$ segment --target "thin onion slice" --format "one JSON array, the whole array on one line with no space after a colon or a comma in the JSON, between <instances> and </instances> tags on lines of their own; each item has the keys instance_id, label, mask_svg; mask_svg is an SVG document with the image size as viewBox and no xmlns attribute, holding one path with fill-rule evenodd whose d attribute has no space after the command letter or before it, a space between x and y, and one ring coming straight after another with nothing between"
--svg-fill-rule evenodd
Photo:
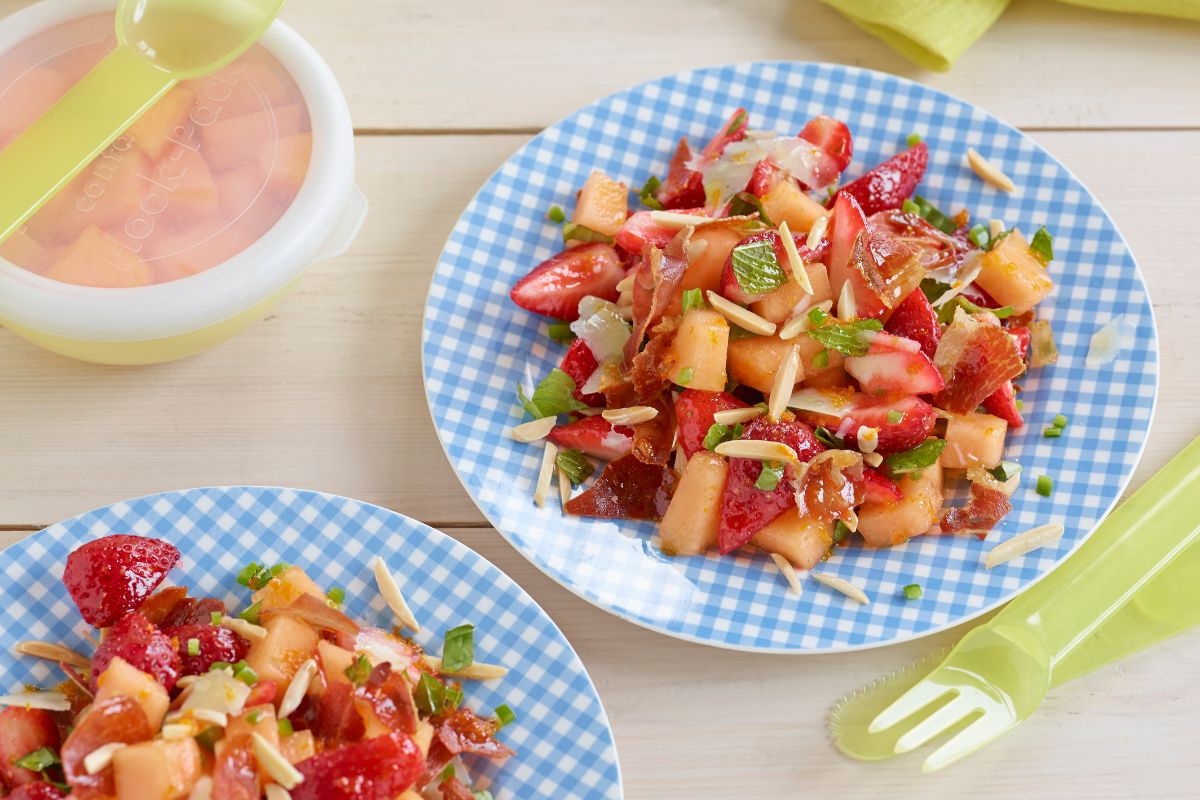
<instances>
[{"instance_id":1,"label":"thin onion slice","mask_svg":"<svg viewBox=\"0 0 1200 800\"><path fill-rule=\"evenodd\" d=\"M984 564L988 570L1038 549L1057 543L1061 538L1064 532L1064 526L1059 523L1050 523L1026 531L998 545L987 553Z\"/></svg>"}]
</instances>

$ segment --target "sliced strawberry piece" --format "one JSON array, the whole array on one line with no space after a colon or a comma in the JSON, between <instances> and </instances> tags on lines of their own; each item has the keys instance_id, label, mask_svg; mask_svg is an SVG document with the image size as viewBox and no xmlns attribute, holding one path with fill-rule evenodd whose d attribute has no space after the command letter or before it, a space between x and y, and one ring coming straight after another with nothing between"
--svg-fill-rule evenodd
<instances>
[{"instance_id":1,"label":"sliced strawberry piece","mask_svg":"<svg viewBox=\"0 0 1200 800\"><path fill-rule=\"evenodd\" d=\"M157 587L181 556L175 545L158 539L117 533L81 545L68 556L64 570L63 581L85 620L94 627L108 627L129 612L135 610Z\"/></svg>"},{"instance_id":2,"label":"sliced strawberry piece","mask_svg":"<svg viewBox=\"0 0 1200 800\"><path fill-rule=\"evenodd\" d=\"M829 247L826 258L831 291L836 302L840 297L844 284L850 280L856 300L856 306L861 304L860 313L882 305L871 294L861 274L852 265L851 260L857 240L867 226L866 218L856 200L850 195L839 192L835 200L829 230Z\"/></svg>"},{"instance_id":3,"label":"sliced strawberry piece","mask_svg":"<svg viewBox=\"0 0 1200 800\"><path fill-rule=\"evenodd\" d=\"M168 692L172 690L180 674L181 659L170 638L138 612L130 612L112 627L93 655L91 671L93 687L112 659L119 656L131 665L144 672L151 674Z\"/></svg>"},{"instance_id":4,"label":"sliced strawberry piece","mask_svg":"<svg viewBox=\"0 0 1200 800\"><path fill-rule=\"evenodd\" d=\"M89 774L84 765L85 758L101 746L114 743L133 744L151 739L155 734L142 709L135 699L125 695L118 695L92 705L89 712L77 718L75 727L62 745L60 755L67 782L72 788L71 797L83 800L98 800L116 795L111 766L95 774Z\"/></svg>"},{"instance_id":5,"label":"sliced strawberry piece","mask_svg":"<svg viewBox=\"0 0 1200 800\"><path fill-rule=\"evenodd\" d=\"M919 288L910 292L903 302L897 306L885 324L885 330L895 335L918 342L923 353L931 359L935 356L938 342L941 336L941 328L938 322L936 311L923 292Z\"/></svg>"},{"instance_id":6,"label":"sliced strawberry piece","mask_svg":"<svg viewBox=\"0 0 1200 800\"><path fill-rule=\"evenodd\" d=\"M937 419L937 413L933 406L917 397L881 398L859 395L845 417L849 422L843 423L845 432L844 439L848 447L858 448L858 432L861 427L875 428L878 432L876 452L886 455L910 449L918 445L931 435Z\"/></svg>"},{"instance_id":7,"label":"sliced strawberry piece","mask_svg":"<svg viewBox=\"0 0 1200 800\"><path fill-rule=\"evenodd\" d=\"M701 154L705 159L714 160L721 156L728 144L744 139L748 131L748 116L744 108L737 108L727 121L709 143L703 149Z\"/></svg>"},{"instance_id":8,"label":"sliced strawberry piece","mask_svg":"<svg viewBox=\"0 0 1200 800\"><path fill-rule=\"evenodd\" d=\"M248 708L258 705L263 705L269 703L273 703L279 690L279 685L278 681L271 679L258 680L252 688L245 701L244 706Z\"/></svg>"},{"instance_id":9,"label":"sliced strawberry piece","mask_svg":"<svg viewBox=\"0 0 1200 800\"><path fill-rule=\"evenodd\" d=\"M794 471L790 466L786 468L784 477L772 491L763 491L755 487L763 466L761 462L746 459L732 458L725 486L722 493L718 541L721 554L726 554L744 545L760 530L796 504ZM825 448L816 438L811 427L801 421L783 422L771 422L761 416L747 424L742 439L776 441L792 447L801 461L807 461Z\"/></svg>"},{"instance_id":10,"label":"sliced strawberry piece","mask_svg":"<svg viewBox=\"0 0 1200 800\"><path fill-rule=\"evenodd\" d=\"M8 796L8 800L58 800L64 796L58 788L46 782L39 781L20 785Z\"/></svg>"},{"instance_id":11,"label":"sliced strawberry piece","mask_svg":"<svg viewBox=\"0 0 1200 800\"><path fill-rule=\"evenodd\" d=\"M853 149L851 133L845 123L825 115L819 115L805 124L798 136L821 148L833 158L839 172L844 170L852 160Z\"/></svg>"},{"instance_id":12,"label":"sliced strawberry piece","mask_svg":"<svg viewBox=\"0 0 1200 800\"><path fill-rule=\"evenodd\" d=\"M224 602L215 598L207 597L203 598L184 598L169 611L158 624L160 628L166 631L171 629L190 625L210 623L214 613L224 614L226 610Z\"/></svg>"},{"instance_id":13,"label":"sliced strawberry piece","mask_svg":"<svg viewBox=\"0 0 1200 800\"><path fill-rule=\"evenodd\" d=\"M789 178L788 174L771 159L767 158L757 162L745 189L748 192L759 198L766 196L776 185Z\"/></svg>"},{"instance_id":14,"label":"sliced strawberry piece","mask_svg":"<svg viewBox=\"0 0 1200 800\"><path fill-rule=\"evenodd\" d=\"M638 211L630 216L615 235L615 243L621 248L639 257L647 243L664 250L680 229L663 225L654 221L650 211ZM676 213L703 215L705 210L701 207L671 209Z\"/></svg>"},{"instance_id":15,"label":"sliced strawberry piece","mask_svg":"<svg viewBox=\"0 0 1200 800\"><path fill-rule=\"evenodd\" d=\"M576 449L591 457L604 461L612 461L630 453L633 445L633 430L626 426L615 426L599 415L583 418L564 425L557 425L546 438L563 449Z\"/></svg>"},{"instance_id":16,"label":"sliced strawberry piece","mask_svg":"<svg viewBox=\"0 0 1200 800\"><path fill-rule=\"evenodd\" d=\"M690 457L704 449L703 442L714 422L714 414L720 411L745 408L749 405L725 392L710 392L691 389L685 389L674 402L678 428L678 440L686 456Z\"/></svg>"},{"instance_id":17,"label":"sliced strawberry piece","mask_svg":"<svg viewBox=\"0 0 1200 800\"><path fill-rule=\"evenodd\" d=\"M960 314L944 333L934 360L945 380L945 389L934 398L935 403L951 413L964 414L971 412L991 395L1025 370L1016 340L1000 327Z\"/></svg>"},{"instance_id":18,"label":"sliced strawberry piece","mask_svg":"<svg viewBox=\"0 0 1200 800\"><path fill-rule=\"evenodd\" d=\"M244 658L250 647L250 642L228 628L207 624L191 624L167 630L166 635L178 642L178 652L181 659L181 675L199 675L207 672L214 662L235 663ZM192 639L196 641L198 648L198 655L189 655L189 643Z\"/></svg>"},{"instance_id":19,"label":"sliced strawberry piece","mask_svg":"<svg viewBox=\"0 0 1200 800\"><path fill-rule=\"evenodd\" d=\"M672 469L641 462L631 454L610 462L592 485L585 491L567 502L564 508L567 514L608 518L641 519L660 519L665 512L678 478Z\"/></svg>"},{"instance_id":20,"label":"sliced strawberry piece","mask_svg":"<svg viewBox=\"0 0 1200 800\"><path fill-rule=\"evenodd\" d=\"M599 364L586 342L581 339L576 339L569 347L560 364L560 368L572 378L577 386L573 396L581 402L593 407L604 407L605 399L602 393L583 394L581 389L597 368Z\"/></svg>"},{"instance_id":21,"label":"sliced strawberry piece","mask_svg":"<svg viewBox=\"0 0 1200 800\"><path fill-rule=\"evenodd\" d=\"M904 200L911 197L924 174L928 161L928 147L923 141L913 147L896 155L875 167L857 179L842 187L839 193L846 193L854 197L867 216L883 210L900 208Z\"/></svg>"},{"instance_id":22,"label":"sliced strawberry piece","mask_svg":"<svg viewBox=\"0 0 1200 800\"><path fill-rule=\"evenodd\" d=\"M1003 419L1008 423L1009 428L1021 428L1024 424L1024 420L1017 406L1015 388L1011 380L1009 380L984 400L983 406L988 413Z\"/></svg>"},{"instance_id":23,"label":"sliced strawberry piece","mask_svg":"<svg viewBox=\"0 0 1200 800\"><path fill-rule=\"evenodd\" d=\"M765 294L751 294L746 292L738 281L733 268L733 251L731 251L722 270L720 292L726 298L736 303L747 305L762 298ZM783 241L777 230L769 230L748 235L737 244L735 248L759 242L768 242L773 246L777 261L785 272L790 271L788 256L783 246ZM809 262L819 260L824 253L823 244L815 251L808 249L806 235L793 233L793 241L802 260Z\"/></svg>"},{"instance_id":24,"label":"sliced strawberry piece","mask_svg":"<svg viewBox=\"0 0 1200 800\"><path fill-rule=\"evenodd\" d=\"M900 501L903 496L897 484L881 472L873 468L865 467L863 473L864 502L871 503L890 503Z\"/></svg>"},{"instance_id":25,"label":"sliced strawberry piece","mask_svg":"<svg viewBox=\"0 0 1200 800\"><path fill-rule=\"evenodd\" d=\"M686 166L692 157L687 137L682 137L679 142L670 162L666 178L655 194L663 208L670 210L703 207L707 201L703 184L703 176L698 172L691 170Z\"/></svg>"},{"instance_id":26,"label":"sliced strawberry piece","mask_svg":"<svg viewBox=\"0 0 1200 800\"><path fill-rule=\"evenodd\" d=\"M296 768L303 776L303 781L290 790L293 800L391 800L413 785L423 771L425 760L420 749L410 736L400 732L393 733L324 751L296 764Z\"/></svg>"},{"instance_id":27,"label":"sliced strawberry piece","mask_svg":"<svg viewBox=\"0 0 1200 800\"><path fill-rule=\"evenodd\" d=\"M611 245L601 242L593 242L568 249L541 263L516 283L510 292L510 297L515 304L528 311L562 320L573 321L577 319L579 302L584 296L591 295L610 301L618 299L616 285L624 277L625 271L618 254Z\"/></svg>"},{"instance_id":28,"label":"sliced strawberry piece","mask_svg":"<svg viewBox=\"0 0 1200 800\"><path fill-rule=\"evenodd\" d=\"M1013 326L1006 328L1007 332L1016 339L1020 356L1023 361L1027 359L1030 347L1031 340L1031 336L1029 328L1024 326Z\"/></svg>"},{"instance_id":29,"label":"sliced strawberry piece","mask_svg":"<svg viewBox=\"0 0 1200 800\"><path fill-rule=\"evenodd\" d=\"M907 395L932 394L942 390L945 386L942 376L929 357L924 354L917 342L880 331L874 334L867 354L863 356L847 356L844 361L845 370L859 382L863 392L874 395L902 394Z\"/></svg>"},{"instance_id":30,"label":"sliced strawberry piece","mask_svg":"<svg viewBox=\"0 0 1200 800\"><path fill-rule=\"evenodd\" d=\"M15 706L0 707L0 786L16 787L39 780L41 774L16 766L14 762L34 751L44 748L57 749L60 741L58 728L51 713L45 710Z\"/></svg>"}]
</instances>

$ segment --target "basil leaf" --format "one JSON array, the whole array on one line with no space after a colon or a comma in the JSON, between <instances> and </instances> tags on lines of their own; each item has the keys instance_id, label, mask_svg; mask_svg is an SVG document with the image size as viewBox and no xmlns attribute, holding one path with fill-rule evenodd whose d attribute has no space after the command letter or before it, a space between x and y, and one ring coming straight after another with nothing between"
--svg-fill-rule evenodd
<instances>
[{"instance_id":1,"label":"basil leaf","mask_svg":"<svg viewBox=\"0 0 1200 800\"><path fill-rule=\"evenodd\" d=\"M1054 239L1047 231L1043 225L1038 230L1033 237L1029 244L1030 249L1044 266L1054 259L1052 243Z\"/></svg>"},{"instance_id":2,"label":"basil leaf","mask_svg":"<svg viewBox=\"0 0 1200 800\"><path fill-rule=\"evenodd\" d=\"M53 766L61 763L57 754L51 749L47 747L42 747L16 759L13 763L18 767L36 772L42 772Z\"/></svg>"},{"instance_id":3,"label":"basil leaf","mask_svg":"<svg viewBox=\"0 0 1200 800\"><path fill-rule=\"evenodd\" d=\"M911 449L886 456L885 461L890 472L894 475L917 472L931 466L936 463L946 443L943 439L929 438L924 442Z\"/></svg>"},{"instance_id":4,"label":"basil leaf","mask_svg":"<svg viewBox=\"0 0 1200 800\"><path fill-rule=\"evenodd\" d=\"M931 278L924 278L920 284L920 289L931 303L937 301L943 295L950 290L951 286Z\"/></svg>"},{"instance_id":5,"label":"basil leaf","mask_svg":"<svg viewBox=\"0 0 1200 800\"><path fill-rule=\"evenodd\" d=\"M706 303L701 289L697 288L683 291L682 296L682 310L685 314L688 310L706 308Z\"/></svg>"},{"instance_id":6,"label":"basil leaf","mask_svg":"<svg viewBox=\"0 0 1200 800\"><path fill-rule=\"evenodd\" d=\"M1020 464L1012 461L1004 460L996 467L989 471L1000 482L1006 482L1020 473L1023 470Z\"/></svg>"},{"instance_id":7,"label":"basil leaf","mask_svg":"<svg viewBox=\"0 0 1200 800\"><path fill-rule=\"evenodd\" d=\"M595 242L614 243L614 237L600 233L580 224L572 222L568 222L563 225L562 236L564 243L573 240L588 243Z\"/></svg>"},{"instance_id":8,"label":"basil leaf","mask_svg":"<svg viewBox=\"0 0 1200 800\"><path fill-rule=\"evenodd\" d=\"M414 701L417 707L428 715L438 714L444 708L446 697L446 689L443 683L431 674L423 672L414 692Z\"/></svg>"},{"instance_id":9,"label":"basil leaf","mask_svg":"<svg viewBox=\"0 0 1200 800\"><path fill-rule=\"evenodd\" d=\"M663 210L663 204L657 199L656 192L661 185L661 182L658 177L652 175L647 180L639 192L639 198L642 204L654 210Z\"/></svg>"},{"instance_id":10,"label":"basil leaf","mask_svg":"<svg viewBox=\"0 0 1200 800\"><path fill-rule=\"evenodd\" d=\"M1005 319L1013 315L1014 311L1013 307L1009 306L994 309L982 307L961 296L955 297L945 304L937 308L938 321L943 324L950 324L953 320L956 309L961 307L965 311L972 314L987 311L992 313L999 319Z\"/></svg>"},{"instance_id":11,"label":"basil leaf","mask_svg":"<svg viewBox=\"0 0 1200 800\"><path fill-rule=\"evenodd\" d=\"M760 473L754 485L756 489L769 492L777 488L784 475L784 465L771 462L764 462Z\"/></svg>"},{"instance_id":12,"label":"basil leaf","mask_svg":"<svg viewBox=\"0 0 1200 800\"><path fill-rule=\"evenodd\" d=\"M998 244L1012 233L1012 229L1002 231L990 239L987 248L988 251L994 250Z\"/></svg>"},{"instance_id":13,"label":"basil leaf","mask_svg":"<svg viewBox=\"0 0 1200 800\"><path fill-rule=\"evenodd\" d=\"M757 213L763 223L771 227L776 226L767 214L760 198L749 192L744 191L735 194L731 201L729 216L743 216Z\"/></svg>"},{"instance_id":14,"label":"basil leaf","mask_svg":"<svg viewBox=\"0 0 1200 800\"><path fill-rule=\"evenodd\" d=\"M702 443L704 448L711 451L724 442L741 438L744 428L743 424L739 423L732 427L714 422L710 427Z\"/></svg>"},{"instance_id":15,"label":"basil leaf","mask_svg":"<svg viewBox=\"0 0 1200 800\"><path fill-rule=\"evenodd\" d=\"M554 322L548 324L547 331L548 336L553 340L562 344L569 344L577 338L576 334L571 329L569 323L563 322Z\"/></svg>"},{"instance_id":16,"label":"basil leaf","mask_svg":"<svg viewBox=\"0 0 1200 800\"><path fill-rule=\"evenodd\" d=\"M838 519L835 523L835 527L833 537L833 543L836 544L841 542L848 536L850 532L849 528L842 520Z\"/></svg>"},{"instance_id":17,"label":"basil leaf","mask_svg":"<svg viewBox=\"0 0 1200 800\"><path fill-rule=\"evenodd\" d=\"M829 349L836 350L846 356L862 356L868 352L870 344L864 334L871 331L880 331L884 325L877 319L869 319L843 323L837 323L818 328L809 329L806 333Z\"/></svg>"},{"instance_id":18,"label":"basil leaf","mask_svg":"<svg viewBox=\"0 0 1200 800\"><path fill-rule=\"evenodd\" d=\"M946 215L924 197L915 194L912 199L919 210L919 215L932 225L947 234L953 234L957 229L958 225L954 219Z\"/></svg>"},{"instance_id":19,"label":"basil leaf","mask_svg":"<svg viewBox=\"0 0 1200 800\"><path fill-rule=\"evenodd\" d=\"M441 672L452 673L458 672L474 663L473 633L474 625L464 624L446 631L444 641Z\"/></svg>"},{"instance_id":20,"label":"basil leaf","mask_svg":"<svg viewBox=\"0 0 1200 800\"><path fill-rule=\"evenodd\" d=\"M518 397L525 410L535 418L541 418L586 409L585 405L574 398L576 387L575 381L565 372L555 367L537 386L531 398L526 397L523 387L518 383Z\"/></svg>"},{"instance_id":21,"label":"basil leaf","mask_svg":"<svg viewBox=\"0 0 1200 800\"><path fill-rule=\"evenodd\" d=\"M577 485L581 484L594 473L594 466L579 449L568 449L560 452L556 458L556 464L566 473L572 484Z\"/></svg>"},{"instance_id":22,"label":"basil leaf","mask_svg":"<svg viewBox=\"0 0 1200 800\"><path fill-rule=\"evenodd\" d=\"M784 272L778 261L774 247L769 241L760 241L740 245L734 248L731 255L732 268L737 282L745 292L752 295L769 293L783 286L788 281Z\"/></svg>"}]
</instances>

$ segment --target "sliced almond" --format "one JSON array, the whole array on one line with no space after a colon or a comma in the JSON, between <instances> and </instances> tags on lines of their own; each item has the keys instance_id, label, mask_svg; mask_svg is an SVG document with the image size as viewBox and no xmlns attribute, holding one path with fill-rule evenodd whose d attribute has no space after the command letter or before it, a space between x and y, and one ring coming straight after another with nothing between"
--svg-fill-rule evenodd
<instances>
[{"instance_id":1,"label":"sliced almond","mask_svg":"<svg viewBox=\"0 0 1200 800\"><path fill-rule=\"evenodd\" d=\"M166 724L186 724L192 720L206 723L223 728L228 725L228 714L213 709L197 707L170 713L165 718Z\"/></svg>"},{"instance_id":2,"label":"sliced almond","mask_svg":"<svg viewBox=\"0 0 1200 800\"><path fill-rule=\"evenodd\" d=\"M780 223L778 231L783 243L785 252L788 258L792 273L797 282L807 295L812 295L814 291L805 266L798 252L792 235L786 221Z\"/></svg>"},{"instance_id":3,"label":"sliced almond","mask_svg":"<svg viewBox=\"0 0 1200 800\"><path fill-rule=\"evenodd\" d=\"M633 406L624 408L603 410L602 415L604 419L615 425L634 425L654 419L658 413L657 409L649 406Z\"/></svg>"},{"instance_id":4,"label":"sliced almond","mask_svg":"<svg viewBox=\"0 0 1200 800\"><path fill-rule=\"evenodd\" d=\"M875 452L863 454L864 463L873 468L878 467L883 463L884 459L882 454Z\"/></svg>"},{"instance_id":5,"label":"sliced almond","mask_svg":"<svg viewBox=\"0 0 1200 800\"><path fill-rule=\"evenodd\" d=\"M676 472L682 474L686 466L687 461L687 457L682 447L678 445L675 449L673 467Z\"/></svg>"},{"instance_id":6,"label":"sliced almond","mask_svg":"<svg viewBox=\"0 0 1200 800\"><path fill-rule=\"evenodd\" d=\"M259 643L265 641L267 637L267 630L263 627L237 617L231 617L227 615L221 619L221 625L230 629L253 643Z\"/></svg>"},{"instance_id":7,"label":"sliced almond","mask_svg":"<svg viewBox=\"0 0 1200 800\"><path fill-rule=\"evenodd\" d=\"M1014 182L1001 170L983 157L973 148L968 148L967 155L967 161L974 172L986 182L998 189L1007 193L1012 193L1016 188Z\"/></svg>"},{"instance_id":8,"label":"sliced almond","mask_svg":"<svg viewBox=\"0 0 1200 800\"><path fill-rule=\"evenodd\" d=\"M376 556L373 563L373 570L377 585L381 595L401 625L417 632L421 630L420 626L404 597L395 578L381 557Z\"/></svg>"},{"instance_id":9,"label":"sliced almond","mask_svg":"<svg viewBox=\"0 0 1200 800\"><path fill-rule=\"evenodd\" d=\"M794 595L802 595L802 586L795 569L789 560L777 553L770 553L771 557L774 562L787 581L790 590Z\"/></svg>"},{"instance_id":10,"label":"sliced almond","mask_svg":"<svg viewBox=\"0 0 1200 800\"><path fill-rule=\"evenodd\" d=\"M22 707L55 711L70 711L71 705L67 697L59 692L28 692L26 693L0 695L0 706L9 706Z\"/></svg>"},{"instance_id":11,"label":"sliced almond","mask_svg":"<svg viewBox=\"0 0 1200 800\"><path fill-rule=\"evenodd\" d=\"M71 666L81 669L89 669L91 665L90 659L70 649L60 645L41 641L31 640L19 642L13 647L13 651L18 654L31 656L55 662L65 663Z\"/></svg>"},{"instance_id":12,"label":"sliced almond","mask_svg":"<svg viewBox=\"0 0 1200 800\"><path fill-rule=\"evenodd\" d=\"M860 452L865 455L874 453L878 445L879 429L874 427L861 426L858 430L857 435L857 440Z\"/></svg>"},{"instance_id":13,"label":"sliced almond","mask_svg":"<svg viewBox=\"0 0 1200 800\"><path fill-rule=\"evenodd\" d=\"M256 732L251 732L251 738L252 748L259 765L270 778L284 788L290 790L304 781L304 777L278 749L275 745Z\"/></svg>"},{"instance_id":14,"label":"sliced almond","mask_svg":"<svg viewBox=\"0 0 1200 800\"><path fill-rule=\"evenodd\" d=\"M746 408L729 409L721 411L715 412L713 416L714 421L722 425L731 426L749 421L763 415L766 411L759 405Z\"/></svg>"},{"instance_id":15,"label":"sliced almond","mask_svg":"<svg viewBox=\"0 0 1200 800\"><path fill-rule=\"evenodd\" d=\"M634 285L636 278L636 272L632 272L623 278L616 284L615 288L618 293L625 293L631 291Z\"/></svg>"},{"instance_id":16,"label":"sliced almond","mask_svg":"<svg viewBox=\"0 0 1200 800\"><path fill-rule=\"evenodd\" d=\"M698 225L700 223L716 221L717 218L660 210L651 210L650 215L652 220L661 226L675 229Z\"/></svg>"},{"instance_id":17,"label":"sliced almond","mask_svg":"<svg viewBox=\"0 0 1200 800\"><path fill-rule=\"evenodd\" d=\"M1058 542L1064 533L1064 525L1057 523L1050 523L1026 531L998 545L988 552L985 559L985 568L990 569L1033 551Z\"/></svg>"},{"instance_id":18,"label":"sliced almond","mask_svg":"<svg viewBox=\"0 0 1200 800\"><path fill-rule=\"evenodd\" d=\"M784 462L792 464L799 463L796 452L789 446L779 442L759 440L733 440L719 444L715 449L716 453L732 458L741 458L769 462Z\"/></svg>"},{"instance_id":19,"label":"sliced almond","mask_svg":"<svg viewBox=\"0 0 1200 800\"><path fill-rule=\"evenodd\" d=\"M211 800L212 796L213 782L211 776L204 775L198 779L188 796L188 800Z\"/></svg>"},{"instance_id":20,"label":"sliced almond","mask_svg":"<svg viewBox=\"0 0 1200 800\"><path fill-rule=\"evenodd\" d=\"M712 308L721 314L729 321L749 332L758 335L769 336L774 334L776 330L776 325L751 311L730 301L717 293L710 290L706 294Z\"/></svg>"},{"instance_id":21,"label":"sliced almond","mask_svg":"<svg viewBox=\"0 0 1200 800\"><path fill-rule=\"evenodd\" d=\"M850 281L846 281L843 285L837 303L837 318L842 321L853 321L857 316L857 304L853 289Z\"/></svg>"},{"instance_id":22,"label":"sliced almond","mask_svg":"<svg viewBox=\"0 0 1200 800\"><path fill-rule=\"evenodd\" d=\"M859 587L844 579L827 573L815 573L811 576L820 583L829 587L862 604L866 605L870 603L870 599Z\"/></svg>"},{"instance_id":23,"label":"sliced almond","mask_svg":"<svg viewBox=\"0 0 1200 800\"><path fill-rule=\"evenodd\" d=\"M779 335L781 340L788 341L795 338L801 333L809 329L812 323L808 316L814 307L826 312L832 308L833 304L831 300L826 300L813 306L800 308L786 321L780 330Z\"/></svg>"},{"instance_id":24,"label":"sliced almond","mask_svg":"<svg viewBox=\"0 0 1200 800\"><path fill-rule=\"evenodd\" d=\"M302 664L289 683L278 709L277 717L281 719L287 717L296 710L307 693L311 682L318 669L318 665L315 659L310 658Z\"/></svg>"},{"instance_id":25,"label":"sliced almond","mask_svg":"<svg viewBox=\"0 0 1200 800\"><path fill-rule=\"evenodd\" d=\"M553 429L557 422L557 418L552 416L537 419L517 425L509 431L511 438L521 443L530 443L545 438Z\"/></svg>"},{"instance_id":26,"label":"sliced almond","mask_svg":"<svg viewBox=\"0 0 1200 800\"><path fill-rule=\"evenodd\" d=\"M777 421L786 410L799 375L800 365L800 350L798 345L792 344L785 354L776 372L771 392L769 396L768 411L769 418Z\"/></svg>"},{"instance_id":27,"label":"sliced almond","mask_svg":"<svg viewBox=\"0 0 1200 800\"><path fill-rule=\"evenodd\" d=\"M198 675L185 675L176 680L176 686L180 688L185 688L195 683L199 677Z\"/></svg>"},{"instance_id":28,"label":"sliced almond","mask_svg":"<svg viewBox=\"0 0 1200 800\"><path fill-rule=\"evenodd\" d=\"M265 796L266 800L291 800L290 792L277 784L272 783L265 786Z\"/></svg>"},{"instance_id":29,"label":"sliced almond","mask_svg":"<svg viewBox=\"0 0 1200 800\"><path fill-rule=\"evenodd\" d=\"M809 249L815 251L824 237L827 230L831 215L825 214L817 219L813 224L808 234L806 245Z\"/></svg>"},{"instance_id":30,"label":"sliced almond","mask_svg":"<svg viewBox=\"0 0 1200 800\"><path fill-rule=\"evenodd\" d=\"M485 681L504 677L508 672L507 667L479 662L474 662L461 670L453 673L444 672L442 668L442 658L426 654L421 657L431 669L440 674L445 674L467 679Z\"/></svg>"},{"instance_id":31,"label":"sliced almond","mask_svg":"<svg viewBox=\"0 0 1200 800\"><path fill-rule=\"evenodd\" d=\"M534 502L539 507L545 506L554 472L556 466L555 461L558 451L556 446L552 443L547 441L544 445L542 461L539 468L539 472L534 491Z\"/></svg>"},{"instance_id":32,"label":"sliced almond","mask_svg":"<svg viewBox=\"0 0 1200 800\"><path fill-rule=\"evenodd\" d=\"M195 735L195 730L193 726L183 723L171 723L169 724L164 724L160 732L161 738L165 740L175 740L189 738Z\"/></svg>"},{"instance_id":33,"label":"sliced almond","mask_svg":"<svg viewBox=\"0 0 1200 800\"><path fill-rule=\"evenodd\" d=\"M86 755L83 761L85 771L90 775L96 775L110 766L114 755L117 751L127 746L124 742L113 742L101 746Z\"/></svg>"},{"instance_id":34,"label":"sliced almond","mask_svg":"<svg viewBox=\"0 0 1200 800\"><path fill-rule=\"evenodd\" d=\"M560 501L564 507L571 498L571 481L565 470L560 465L556 469Z\"/></svg>"},{"instance_id":35,"label":"sliced almond","mask_svg":"<svg viewBox=\"0 0 1200 800\"><path fill-rule=\"evenodd\" d=\"M995 219L989 219L988 225L989 227L989 238L994 238L1005 230L1005 226L1002 220Z\"/></svg>"}]
</instances>

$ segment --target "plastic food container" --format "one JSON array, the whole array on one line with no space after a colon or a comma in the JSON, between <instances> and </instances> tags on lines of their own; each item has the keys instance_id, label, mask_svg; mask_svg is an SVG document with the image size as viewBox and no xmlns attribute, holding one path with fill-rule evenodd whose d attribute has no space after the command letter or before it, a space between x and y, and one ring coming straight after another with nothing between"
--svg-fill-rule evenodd
<instances>
[{"instance_id":1,"label":"plastic food container","mask_svg":"<svg viewBox=\"0 0 1200 800\"><path fill-rule=\"evenodd\" d=\"M179 84L0 247L0 323L38 345L73 358L109 364L146 364L187 357L229 338L262 317L292 287L309 264L345 253L361 227L368 205L354 183L354 136L346 101L332 73L316 51L288 26L276 21L256 47L215 75ZM114 46L113 0L47 0L0 20L0 149L16 137Z\"/></svg>"}]
</instances>

